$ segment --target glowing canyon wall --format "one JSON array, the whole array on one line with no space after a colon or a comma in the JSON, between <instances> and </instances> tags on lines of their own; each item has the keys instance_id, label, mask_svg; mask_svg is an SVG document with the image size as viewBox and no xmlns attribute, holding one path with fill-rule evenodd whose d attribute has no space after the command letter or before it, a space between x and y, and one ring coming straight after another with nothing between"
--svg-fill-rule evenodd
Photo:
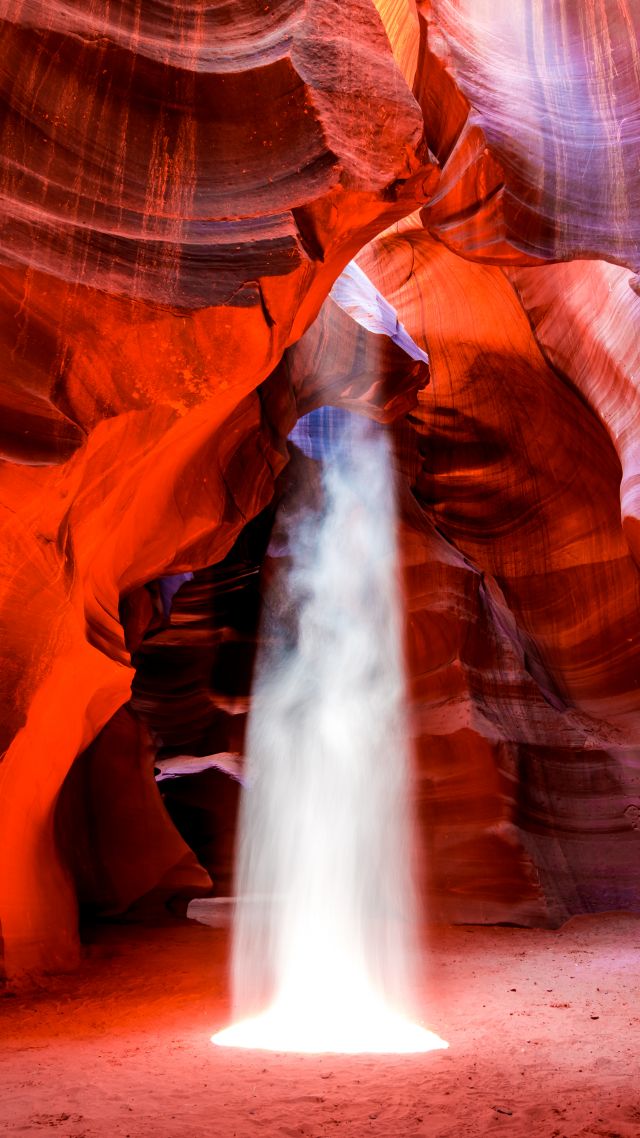
<instances>
[{"instance_id":1,"label":"glowing canyon wall","mask_svg":"<svg viewBox=\"0 0 640 1138\"><path fill-rule=\"evenodd\" d=\"M572 913L640 905L640 638L640 463L636 278L640 265L640 27L633 0L282 0L173 4L142 0L1 0L0 91L1 579L0 933L9 976L72 966L78 951L78 902L101 913L121 913L145 897L195 893L227 887L237 784L218 768L181 781L162 804L153 774L160 757L241 752L273 507L308 461L285 442L299 415L328 402L390 422L397 464L417 793L430 907L442 919L557 924ZM430 360L430 369L328 295L354 257ZM169 611L159 581L191 572ZM194 801L204 793L212 808L194 836Z\"/></svg>"}]
</instances>

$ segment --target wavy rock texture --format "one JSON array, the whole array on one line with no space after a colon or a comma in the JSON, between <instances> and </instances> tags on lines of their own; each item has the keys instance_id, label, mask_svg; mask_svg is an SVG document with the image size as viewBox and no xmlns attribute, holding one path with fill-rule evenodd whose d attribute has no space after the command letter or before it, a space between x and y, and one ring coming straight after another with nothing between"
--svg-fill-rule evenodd
<instances>
[{"instance_id":1,"label":"wavy rock texture","mask_svg":"<svg viewBox=\"0 0 640 1138\"><path fill-rule=\"evenodd\" d=\"M408 85L413 88L419 59L420 29L416 0L374 0L397 63Z\"/></svg>"},{"instance_id":2,"label":"wavy rock texture","mask_svg":"<svg viewBox=\"0 0 640 1138\"><path fill-rule=\"evenodd\" d=\"M407 229L381 237L359 259L394 306L411 334L429 349L432 382L420 395L419 407L397 430L398 459L413 496L414 553L408 588L411 617L411 654L420 745L420 770L431 815L436 870L449 878L436 883L439 894L454 893L462 913L477 910L500 920L546 912L554 922L572 912L640 904L636 835L628 808L637 802L640 786L638 671L640 642L633 633L640 599L640 579L621 524L619 506L620 466L607 432L575 389L560 380L543 356L511 284L500 269L464 262L418 230ZM536 282L540 270L524 274Z\"/></svg>"},{"instance_id":3,"label":"wavy rock texture","mask_svg":"<svg viewBox=\"0 0 640 1138\"><path fill-rule=\"evenodd\" d=\"M132 690L131 709L147 726L155 743L155 762L182 755L197 756L243 752L260 607L259 577L273 522L273 507L268 507L244 529L225 558L212 567L195 572L192 580L182 585L167 616L159 610L154 583L141 590L147 600L155 594L152 615L132 656L136 671ZM217 893L229 895L232 887L233 851L239 784L219 770L213 769L161 784L164 803L201 863L210 872ZM132 595L123 604L125 628L131 630L130 617L140 606L140 596Z\"/></svg>"},{"instance_id":4,"label":"wavy rock texture","mask_svg":"<svg viewBox=\"0 0 640 1138\"><path fill-rule=\"evenodd\" d=\"M89 911L111 914L122 913L154 891L164 897L176 894L186 888L188 896L210 889L211 879L173 826L158 794L153 775L154 747L139 719L126 707L118 711L74 765L60 795L56 811L56 837L64 860L72 874L79 901Z\"/></svg>"},{"instance_id":5,"label":"wavy rock texture","mask_svg":"<svg viewBox=\"0 0 640 1138\"><path fill-rule=\"evenodd\" d=\"M638 604L637 305L632 274L640 269L638 19L632 0L534 0L271 0L179 4L157 0L0 0L0 375L1 639L0 920L5 972L12 976L69 966L77 957L77 898L106 913L178 891L228 882L237 786L215 769L165 787L165 803L189 846L176 833L151 781L153 759L241 751L256 630L257 576L274 503L288 486L286 438L300 413L331 402L395 424L412 698L418 750L417 798L429 867L424 883L436 912L449 919L557 923L572 913L640 905L637 820L640 803ZM364 247L359 263L430 358L432 382L380 301L329 292L345 266ZM164 578L194 572L167 611ZM154 851L142 849L135 815L154 833Z\"/></svg>"},{"instance_id":6,"label":"wavy rock texture","mask_svg":"<svg viewBox=\"0 0 640 1138\"><path fill-rule=\"evenodd\" d=\"M623 527L636 561L640 565L640 453L638 442L640 427L640 349L637 336L637 326L640 315L640 299L629 290L631 273L604 262L592 261L546 267L544 271L512 270L510 276L532 324L537 340L550 363L571 381L607 428L622 467L620 494Z\"/></svg>"},{"instance_id":7,"label":"wavy rock texture","mask_svg":"<svg viewBox=\"0 0 640 1138\"><path fill-rule=\"evenodd\" d=\"M304 294L319 260L353 240L353 229L372 225L384 210L379 194L419 169L411 150L420 142L422 127L416 106L395 68L368 0L352 0L347 7L332 0L277 0L265 11L250 0L209 5L149 3L26 3L2 3L4 17L2 93L8 108L0 145L4 163L2 259L113 293L189 309L222 305L258 311L268 326L297 315L290 303L294 282ZM348 190L350 209L340 210Z\"/></svg>"},{"instance_id":8,"label":"wavy rock texture","mask_svg":"<svg viewBox=\"0 0 640 1138\"><path fill-rule=\"evenodd\" d=\"M3 115L0 133L0 306L3 349L0 494L2 506L2 763L0 767L0 926L8 974L68 966L77 955L76 900L72 880L57 852L54 823L56 798L70 766L128 697L133 673L119 616L119 601L161 575L210 565L225 556L246 520L266 506L287 455L283 441L296 418L295 397L281 375L255 391L311 322L344 263L374 232L424 201L435 172L423 145L421 113L394 62L374 7L368 0L276 2L266 12L251 2L201 4L8 2L1 3L0 81ZM149 617L142 602L137 609L138 640Z\"/></svg>"},{"instance_id":9,"label":"wavy rock texture","mask_svg":"<svg viewBox=\"0 0 640 1138\"><path fill-rule=\"evenodd\" d=\"M306 487L311 502L319 495L317 466L293 447L293 456L277 483L274 503L244 528L228 555L218 564L195 573L192 580L181 584L168 617L162 610L156 582L128 596L120 609L136 671L130 707L148 726L156 742L159 761L179 755L205 756L243 752L253 664L259 633L259 617L265 580L276 572L279 558L266 558L269 542L279 543L273 528L276 503ZM293 390L300 415L326 403L363 413L385 423L416 405L417 391L429 381L425 360L413 359L386 336L369 331L329 297L317 320L299 342L288 349L275 376ZM220 770L210 769L162 787L166 804L213 878L217 892L229 891L232 881L233 828L237 806L238 788ZM418 349L404 332L404 339L417 355ZM398 321L393 311L393 331Z\"/></svg>"},{"instance_id":10,"label":"wavy rock texture","mask_svg":"<svg viewBox=\"0 0 640 1138\"><path fill-rule=\"evenodd\" d=\"M640 15L633 0L588 0L578 5L569 0L534 0L529 4L500 0L421 0L422 42L416 90L423 109L430 147L444 166L437 197L425 212L425 225L451 248L471 258L511 264L595 256L637 269L640 265L640 223L636 206L640 189L637 155L640 142Z\"/></svg>"}]
</instances>

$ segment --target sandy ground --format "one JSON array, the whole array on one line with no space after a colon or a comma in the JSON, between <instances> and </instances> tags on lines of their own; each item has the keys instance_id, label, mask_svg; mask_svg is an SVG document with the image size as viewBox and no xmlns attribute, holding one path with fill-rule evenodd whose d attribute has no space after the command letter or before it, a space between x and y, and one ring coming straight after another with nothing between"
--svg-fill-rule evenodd
<instances>
[{"instance_id":1,"label":"sandy ground","mask_svg":"<svg viewBox=\"0 0 640 1138\"><path fill-rule=\"evenodd\" d=\"M547 1138L640 1136L640 919L619 915L574 920L558 932L470 927L436 930L431 935L429 978L424 981L422 1020L450 1041L450 1049L421 1056L294 1056L217 1049L209 1043L210 1033L228 1021L225 973L227 932L193 924L168 923L160 927L106 926L95 932L80 973L50 981L46 990L0 998L0 1134L54 1135L58 1138L321 1138L454 1138L490 1134Z\"/></svg>"}]
</instances>

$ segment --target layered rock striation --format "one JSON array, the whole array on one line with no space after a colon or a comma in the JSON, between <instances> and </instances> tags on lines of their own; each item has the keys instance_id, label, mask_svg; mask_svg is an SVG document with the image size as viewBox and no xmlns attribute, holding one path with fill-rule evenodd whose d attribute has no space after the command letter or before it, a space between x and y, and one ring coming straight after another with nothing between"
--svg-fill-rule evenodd
<instances>
[{"instance_id":1,"label":"layered rock striation","mask_svg":"<svg viewBox=\"0 0 640 1138\"><path fill-rule=\"evenodd\" d=\"M0 916L6 969L10 974L72 963L77 951L75 888L57 849L54 819L57 794L74 759L128 698L133 674L119 616L120 600L161 575L210 565L224 556L247 520L270 502L277 473L286 461L285 438L296 417L294 392L280 379L268 381L287 344L304 333L344 264L373 233L422 202L436 170L423 143L420 110L398 71L374 8L367 2L274 3L267 12L250 2L236 5L112 4L3 3L0 81L4 110L0 147L0 188L4 205L0 244L3 350L0 498L2 504L3 760L0 766Z\"/></svg>"},{"instance_id":2,"label":"layered rock striation","mask_svg":"<svg viewBox=\"0 0 640 1138\"><path fill-rule=\"evenodd\" d=\"M194 784L173 789L172 815L190 844L179 837L153 783L153 760L241 752L270 512L287 487L288 435L301 413L331 403L394 423L419 808L432 909L446 919L558 923L572 913L640 905L637 850L640 780L637 612L640 603L635 273L640 269L638 23L630 0L480 4L477 0L274 0L179 4L128 0L0 0L0 346L1 628L0 925L5 973L13 977L72 965L78 956L77 904L113 914L145 898L228 883L235 797L220 769L204 777L213 823L195 832ZM371 292L347 301L333 283L354 256L429 361L432 376ZM168 576L193 574L168 610L160 583Z\"/></svg>"}]
</instances>

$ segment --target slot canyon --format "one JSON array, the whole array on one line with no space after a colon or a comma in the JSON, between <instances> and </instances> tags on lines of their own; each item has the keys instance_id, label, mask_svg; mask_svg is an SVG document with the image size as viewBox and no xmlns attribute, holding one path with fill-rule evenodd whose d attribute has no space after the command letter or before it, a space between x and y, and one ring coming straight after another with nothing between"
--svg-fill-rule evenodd
<instances>
[{"instance_id":1,"label":"slot canyon","mask_svg":"<svg viewBox=\"0 0 640 1138\"><path fill-rule=\"evenodd\" d=\"M0 1134L81 1138L418 1138L638 1138L640 1134L640 139L640 3L636 0L0 0L0 630ZM295 867L308 900L316 877L302 855L304 828L288 833L307 768L310 827L326 801L327 833L314 841L332 898L303 986L324 1003L350 875L357 877L353 910L397 894L396 923L410 925L399 896L405 867L417 912L412 1019L437 1034L436 1049L213 1047L211 1037L234 1019L230 971L239 884L258 880L282 910L280 864L269 878L254 788L263 784L286 872ZM347 431L354 454L363 439L386 440L332 529L331 504ZM261 780L256 765L281 702L273 643L297 666L307 660ZM253 936L252 955L267 972L275 935L268 921ZM404 840L392 814L405 764L408 794ZM400 940L384 932L384 953L397 962ZM365 701L342 718L358 683ZM344 772L326 749L333 730Z\"/></svg>"}]
</instances>

